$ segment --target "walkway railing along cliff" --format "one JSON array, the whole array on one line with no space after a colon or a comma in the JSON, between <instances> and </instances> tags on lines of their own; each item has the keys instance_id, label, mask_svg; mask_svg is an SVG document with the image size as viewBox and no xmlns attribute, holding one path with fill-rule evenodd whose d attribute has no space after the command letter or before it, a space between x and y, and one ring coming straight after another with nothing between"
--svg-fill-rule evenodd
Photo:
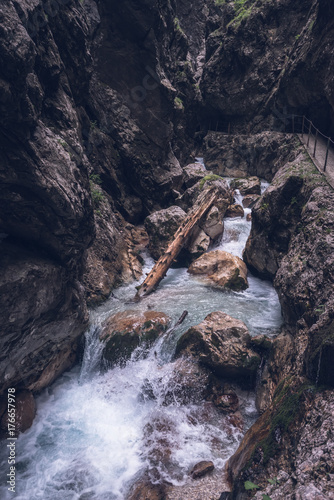
<instances>
[{"instance_id":1,"label":"walkway railing along cliff","mask_svg":"<svg viewBox=\"0 0 334 500\"><path fill-rule=\"evenodd\" d=\"M282 114L279 116L281 123L279 127L272 126L272 128L262 131L272 131L297 134L301 135L301 139L305 143L307 147L312 149L313 158L320 162L324 172L326 171L330 152L334 149L334 142L331 137L324 135L306 116L290 114ZM231 133L231 124L218 120L210 120L208 126L202 125L199 128L200 131L211 131L224 133L230 135ZM318 149L321 149L321 155L316 158L316 154ZM248 135L251 134L249 130Z\"/></svg>"},{"instance_id":2,"label":"walkway railing along cliff","mask_svg":"<svg viewBox=\"0 0 334 500\"><path fill-rule=\"evenodd\" d=\"M326 143L326 150L324 163L323 167L323 171L326 172L327 165L330 148L334 145L334 141L328 136L326 136L318 129L314 125L310 120L303 116L302 119L302 125L301 132L302 138L304 141L305 129L306 126L307 143L306 144L308 148L310 145L310 140L312 137L314 142L313 153L313 157L316 158L316 154L317 146L322 139L324 139Z\"/></svg>"}]
</instances>

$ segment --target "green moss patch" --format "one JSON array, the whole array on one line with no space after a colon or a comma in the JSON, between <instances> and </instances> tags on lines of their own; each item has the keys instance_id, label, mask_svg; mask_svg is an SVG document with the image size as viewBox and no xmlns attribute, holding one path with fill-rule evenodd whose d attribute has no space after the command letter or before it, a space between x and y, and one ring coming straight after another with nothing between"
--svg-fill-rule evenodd
<instances>
[{"instance_id":1,"label":"green moss patch","mask_svg":"<svg viewBox=\"0 0 334 500\"><path fill-rule=\"evenodd\" d=\"M220 176L215 174L210 174L206 176L201 180L199 185L200 189L203 189L205 183L208 181L222 180L224 179Z\"/></svg>"}]
</instances>

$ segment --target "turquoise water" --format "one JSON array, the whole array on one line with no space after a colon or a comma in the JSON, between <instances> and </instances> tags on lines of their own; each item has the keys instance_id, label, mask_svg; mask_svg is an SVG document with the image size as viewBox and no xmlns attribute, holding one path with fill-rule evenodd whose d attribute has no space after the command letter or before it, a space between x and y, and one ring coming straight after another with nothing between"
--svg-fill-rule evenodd
<instances>
[{"instance_id":1,"label":"turquoise water","mask_svg":"<svg viewBox=\"0 0 334 500\"><path fill-rule=\"evenodd\" d=\"M201 280L189 275L186 269L172 269L154 294L145 298L139 303L132 302L135 292L135 283L119 288L113 297L91 313L91 326L86 335L86 347L82 365L65 374L37 398L38 412L32 428L19 437L17 444L17 493L14 498L19 500L126 500L129 486L143 471L147 471L153 481L166 480L175 485L187 483L189 469L200 460L213 460L217 469L223 469L226 461L235 451L246 429L256 418L253 392L238 391L244 423L243 431L229 425L227 419L206 403L183 405L176 401L168 406L164 405L164 394L175 387L175 364L172 360L177 339L189 326L197 324L210 312L220 310L244 321L253 336L260 333L277 334L282 322L279 301L271 283L249 276L249 289L243 292L222 291ZM117 367L106 372L101 369L101 345L98 339L101 322L112 314L125 309L145 310L150 309L165 312L175 322L184 310L189 311L185 322L170 336L159 339L146 358L139 356L133 358L123 368ZM243 219L226 219L224 238L216 247L240 256L250 230L250 223ZM0 499L13 498L4 486L7 469L6 454L2 454ZM167 448L169 453L169 460L152 460L158 449L162 454ZM153 261L146 256L144 273L151 269ZM154 395L154 399L144 398L147 385Z\"/></svg>"}]
</instances>

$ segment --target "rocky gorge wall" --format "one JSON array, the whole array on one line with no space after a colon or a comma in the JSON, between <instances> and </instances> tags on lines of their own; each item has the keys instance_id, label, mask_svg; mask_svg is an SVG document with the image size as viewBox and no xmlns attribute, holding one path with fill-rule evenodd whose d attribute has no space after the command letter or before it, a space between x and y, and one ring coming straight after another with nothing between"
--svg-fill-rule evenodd
<instances>
[{"instance_id":1,"label":"rocky gorge wall","mask_svg":"<svg viewBox=\"0 0 334 500\"><path fill-rule=\"evenodd\" d=\"M135 228L150 212L173 205L185 178L183 168L197 149L204 151L209 169L221 175L262 175L274 184L254 208L252 233L244 255L249 267L265 277L273 279L282 303L286 327L270 349L262 375L261 408L265 413L257 428L272 437L276 430L267 423L275 420L271 404L297 394L302 404L294 422L314 422L317 409L327 416L331 395L321 395L302 386L307 377L312 383L332 384L331 362L333 328L332 305L332 192L314 171L292 137L262 132L273 128L282 132L289 122L289 114L307 114L323 132L333 133L333 6L331 0L229 1L180 0L163 2L98 0L11 0L0 6L0 248L1 252L0 309L4 312L0 332L0 393L13 386L39 392L76 361L79 340L88 323L87 306L105 299L118 283L139 275L141 265L136 256L146 236ZM267 466L260 457L261 467L241 472L241 468L230 462L237 496L246 494L240 488L244 477L265 482L267 474L276 474L278 465ZM232 127L233 136L209 134L202 130L214 119ZM303 438L291 431L278 444L278 456L286 457L292 438L301 443ZM244 446L252 450L246 435ZM291 460L284 468L296 467Z\"/></svg>"},{"instance_id":2,"label":"rocky gorge wall","mask_svg":"<svg viewBox=\"0 0 334 500\"><path fill-rule=\"evenodd\" d=\"M1 310L5 311L1 327L1 357L0 364L1 392L10 386L25 386L35 391L44 387L75 361L77 340L87 327L88 317L85 298L92 303L107 297L114 286L127 279L137 276L140 268L132 225L125 221L137 222L155 206L166 203L171 189L182 181L182 171L171 147L178 114L184 116L174 103L176 92L164 74L165 67L175 59L171 54L186 45L173 23L174 16L172 5L154 9L149 17L145 2L133 9L130 3L120 7L117 2L39 1L9 1L0 8L1 41L0 46L0 158ZM124 29L124 17L128 22L129 30ZM171 50L161 50L171 44Z\"/></svg>"},{"instance_id":3,"label":"rocky gorge wall","mask_svg":"<svg viewBox=\"0 0 334 500\"><path fill-rule=\"evenodd\" d=\"M257 405L262 414L254 426L249 430L235 455L230 459L228 467L234 484L233 498L248 498L243 482L249 480L258 485L264 493L270 494L270 498L331 498L333 461L331 457L333 443L331 433L327 431L332 426L333 394L334 375L331 360L333 349L333 307L332 303L334 242L333 237L333 190L316 168L306 152L301 150L295 159L279 169L268 189L255 205L252 211L252 229L244 253L244 259L249 267L257 274L273 281L279 296L285 323L282 331L263 355L265 360L257 392ZM272 485L268 486L268 479L276 478ZM254 498L262 498L259 492Z\"/></svg>"}]
</instances>

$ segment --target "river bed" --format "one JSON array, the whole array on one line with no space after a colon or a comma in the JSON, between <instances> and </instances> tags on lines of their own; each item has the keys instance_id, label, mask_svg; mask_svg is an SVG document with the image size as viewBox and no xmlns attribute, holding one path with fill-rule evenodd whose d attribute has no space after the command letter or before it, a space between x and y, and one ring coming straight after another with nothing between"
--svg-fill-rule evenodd
<instances>
[{"instance_id":1,"label":"river bed","mask_svg":"<svg viewBox=\"0 0 334 500\"><path fill-rule=\"evenodd\" d=\"M222 311L245 322L251 335L264 334L271 336L277 334L282 323L280 304L272 284L249 275L249 288L242 292L222 291L187 273L187 269L170 269L156 292L137 303L132 301L137 283L126 285L116 290L114 296L91 313L90 329L86 334L86 346L82 364L64 375L37 398L37 415L32 428L19 437L17 444L17 492L14 499L22 500L126 500L129 486L144 471L149 471L151 480L166 481L180 488L190 484L189 469L200 460L212 460L218 472L223 470L227 459L235 452L245 431L257 418L254 393L239 390L238 394L244 423L243 429L227 425L227 419L206 403L183 405L178 403L166 405L162 403L164 395L173 382L174 368L173 355L178 338L191 326L200 323L211 311ZM98 339L101 323L112 314L126 309L145 310L150 309L167 313L174 323L185 309L189 312L186 321L171 335L160 338L146 357L136 355L123 367L116 367L110 370L101 369L101 344ZM241 257L251 226L244 218L225 219L225 229L222 241L214 247L222 249ZM6 487L6 456L2 453L0 499L14 498ZM169 458L167 462L151 459L159 448L168 448ZM143 389L148 383L155 397L145 399ZM144 274L152 268L153 260L145 255ZM151 424L148 440L147 424Z\"/></svg>"}]
</instances>

